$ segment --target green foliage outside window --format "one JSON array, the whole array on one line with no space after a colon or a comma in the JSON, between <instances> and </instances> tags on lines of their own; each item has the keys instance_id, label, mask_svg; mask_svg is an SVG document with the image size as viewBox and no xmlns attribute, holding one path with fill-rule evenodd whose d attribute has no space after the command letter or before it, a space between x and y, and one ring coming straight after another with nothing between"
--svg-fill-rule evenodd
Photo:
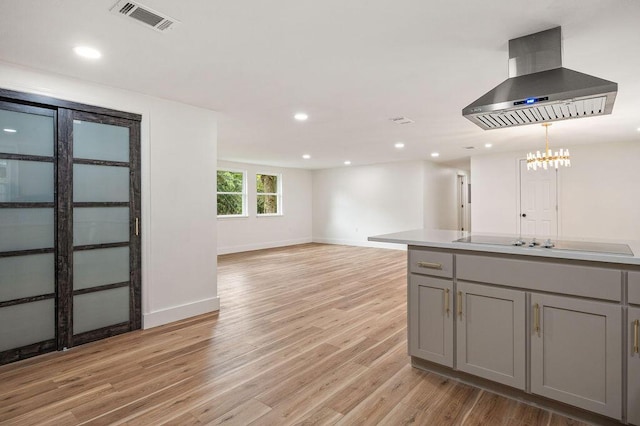
<instances>
[{"instance_id":1,"label":"green foliage outside window","mask_svg":"<svg viewBox=\"0 0 640 426\"><path fill-rule=\"evenodd\" d=\"M242 215L244 210L243 207L244 173L220 170L217 173L217 215L221 216L228 215Z\"/></svg>"},{"instance_id":2,"label":"green foliage outside window","mask_svg":"<svg viewBox=\"0 0 640 426\"><path fill-rule=\"evenodd\" d=\"M256 176L257 200L257 214L278 214L278 176L274 175L258 174Z\"/></svg>"}]
</instances>

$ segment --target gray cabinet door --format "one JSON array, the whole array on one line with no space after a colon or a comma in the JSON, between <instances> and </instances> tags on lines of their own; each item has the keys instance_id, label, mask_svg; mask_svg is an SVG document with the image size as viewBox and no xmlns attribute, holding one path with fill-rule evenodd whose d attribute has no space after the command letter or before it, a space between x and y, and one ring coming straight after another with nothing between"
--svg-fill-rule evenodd
<instances>
[{"instance_id":1,"label":"gray cabinet door","mask_svg":"<svg viewBox=\"0 0 640 426\"><path fill-rule=\"evenodd\" d=\"M621 332L622 326L620 305L549 295L532 294L531 381L531 392L537 394L614 418L621 419L622 409L622 398L621 383L622 375Z\"/></svg>"},{"instance_id":2,"label":"gray cabinet door","mask_svg":"<svg viewBox=\"0 0 640 426\"><path fill-rule=\"evenodd\" d=\"M409 341L409 355L414 356L453 368L453 284L451 280L447 280L425 276L411 274L409 281L409 294L408 303L409 319L408 323Z\"/></svg>"},{"instance_id":3,"label":"gray cabinet door","mask_svg":"<svg viewBox=\"0 0 640 426\"><path fill-rule=\"evenodd\" d=\"M640 426L640 355L638 346L640 338L640 308L629 308L629 312L628 325L629 329L628 360L628 390L627 401L628 413L627 415L629 423Z\"/></svg>"},{"instance_id":4,"label":"gray cabinet door","mask_svg":"<svg viewBox=\"0 0 640 426\"><path fill-rule=\"evenodd\" d=\"M456 303L457 325L457 368L462 371L520 389L524 389L526 373L525 344L526 331L525 321L526 311L525 292L458 281Z\"/></svg>"}]
</instances>

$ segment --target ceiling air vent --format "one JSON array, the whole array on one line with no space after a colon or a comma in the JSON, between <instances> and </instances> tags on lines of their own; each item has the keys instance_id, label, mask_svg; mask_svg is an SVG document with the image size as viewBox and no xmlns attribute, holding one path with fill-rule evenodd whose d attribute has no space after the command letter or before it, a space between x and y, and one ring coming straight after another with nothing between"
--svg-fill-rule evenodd
<instances>
[{"instance_id":1,"label":"ceiling air vent","mask_svg":"<svg viewBox=\"0 0 640 426\"><path fill-rule=\"evenodd\" d=\"M115 13L119 15L129 17L148 27L150 27L159 32L164 32L174 27L179 21L166 15L160 13L148 7L135 2L125 0L121 0L111 8L111 12Z\"/></svg>"}]
</instances>

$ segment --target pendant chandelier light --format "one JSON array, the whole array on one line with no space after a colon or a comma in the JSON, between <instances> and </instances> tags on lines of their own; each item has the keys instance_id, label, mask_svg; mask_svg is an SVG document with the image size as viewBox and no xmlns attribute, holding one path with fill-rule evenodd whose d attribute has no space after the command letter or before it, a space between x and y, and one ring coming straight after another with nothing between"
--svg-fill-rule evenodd
<instances>
[{"instance_id":1,"label":"pendant chandelier light","mask_svg":"<svg viewBox=\"0 0 640 426\"><path fill-rule=\"evenodd\" d=\"M568 149L564 150L562 148L554 153L549 149L548 128L552 123L544 123L541 125L545 127L545 140L546 144L544 153L537 151L535 154L531 152L527 154L527 170L536 170L539 168L546 170L551 167L555 167L556 169L560 166L570 167L570 155Z\"/></svg>"}]
</instances>

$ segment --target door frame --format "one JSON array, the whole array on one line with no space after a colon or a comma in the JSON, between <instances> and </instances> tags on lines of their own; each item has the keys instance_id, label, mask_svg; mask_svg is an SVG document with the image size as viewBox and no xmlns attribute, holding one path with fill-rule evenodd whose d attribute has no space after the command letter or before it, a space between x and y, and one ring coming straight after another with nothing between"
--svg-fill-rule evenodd
<instances>
[{"instance_id":1,"label":"door frame","mask_svg":"<svg viewBox=\"0 0 640 426\"><path fill-rule=\"evenodd\" d=\"M470 212L470 192L469 177L466 173L458 172L456 179L457 192L456 199L456 208L458 219L458 230L469 232L471 231L471 225L470 221L471 217Z\"/></svg>"},{"instance_id":2,"label":"door frame","mask_svg":"<svg viewBox=\"0 0 640 426\"><path fill-rule=\"evenodd\" d=\"M517 216L516 227L516 233L521 236L521 225L522 203L522 190L521 177L522 163L527 161L525 157L520 157L515 160L516 188L516 212ZM557 236L562 235L562 211L560 202L561 198L561 176L560 169L556 169L556 206Z\"/></svg>"}]
</instances>

